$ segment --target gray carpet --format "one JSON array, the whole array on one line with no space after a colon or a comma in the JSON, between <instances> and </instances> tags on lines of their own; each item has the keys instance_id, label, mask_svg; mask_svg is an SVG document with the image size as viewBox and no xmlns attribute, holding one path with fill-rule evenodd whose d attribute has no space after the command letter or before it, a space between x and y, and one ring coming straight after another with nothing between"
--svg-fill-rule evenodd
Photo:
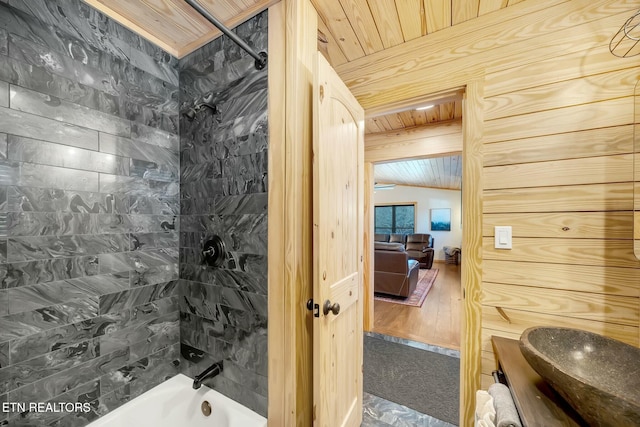
<instances>
[{"instance_id":1,"label":"gray carpet","mask_svg":"<svg viewBox=\"0 0 640 427\"><path fill-rule=\"evenodd\" d=\"M387 341L374 337L364 336L364 391L402 405L444 421L457 425L459 421L459 358L452 357Z\"/></svg>"}]
</instances>

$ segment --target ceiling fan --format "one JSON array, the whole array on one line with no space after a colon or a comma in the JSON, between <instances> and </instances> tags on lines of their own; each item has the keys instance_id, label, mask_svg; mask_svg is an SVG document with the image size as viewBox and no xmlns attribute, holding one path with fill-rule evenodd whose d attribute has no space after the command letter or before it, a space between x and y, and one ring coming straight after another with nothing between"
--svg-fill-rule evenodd
<instances>
[{"instance_id":1,"label":"ceiling fan","mask_svg":"<svg viewBox=\"0 0 640 427\"><path fill-rule=\"evenodd\" d=\"M395 188L396 184L384 184L374 183L374 190L391 190Z\"/></svg>"}]
</instances>

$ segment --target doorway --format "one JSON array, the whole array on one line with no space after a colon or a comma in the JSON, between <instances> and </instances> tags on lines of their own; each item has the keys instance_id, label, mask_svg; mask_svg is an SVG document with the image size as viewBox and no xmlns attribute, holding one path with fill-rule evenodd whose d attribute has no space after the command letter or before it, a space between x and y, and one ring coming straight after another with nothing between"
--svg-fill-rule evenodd
<instances>
[{"instance_id":1,"label":"doorway","mask_svg":"<svg viewBox=\"0 0 640 427\"><path fill-rule=\"evenodd\" d=\"M406 236L414 241L425 241L407 245L407 256L420 260L419 268L411 274L407 284L412 291L410 296L403 298L385 294L385 290L375 286L374 313L373 332L388 335L455 350L460 350L461 270L459 263L450 264L445 262L444 248L460 247L462 239L461 216L462 209L461 198L461 154L421 159L409 159L374 165L374 230L376 238L374 249L376 255L383 263L376 268L374 263L374 280L381 279L386 286L390 278L397 277L387 270L395 271L398 264L386 262L397 258L396 254L388 254L386 239L389 233ZM448 220L443 226L432 224L435 213L444 213ZM414 250L424 247L424 258L420 258ZM401 285L401 281L392 281L396 285Z\"/></svg>"},{"instance_id":2,"label":"doorway","mask_svg":"<svg viewBox=\"0 0 640 427\"><path fill-rule=\"evenodd\" d=\"M374 329L374 302L372 289L373 283L373 204L374 164L406 158L449 155L463 152L463 170L462 203L465 207L462 214L462 225L463 229L462 248L464 262L461 266L460 361L460 425L472 422L475 402L475 390L480 387L481 351L480 269L482 241L481 237L482 187L481 179L482 161L481 153L482 141L482 79L471 79L464 86L440 92L431 98L435 100L462 93L462 121L446 125L459 127L456 132L437 132L425 135L410 131L404 139L381 138L373 143L365 142L365 188L372 189L365 196L365 207L369 228L365 235L365 243L368 249L368 256L365 260L365 290L364 323L366 332ZM397 110L429 101L429 95L425 94L394 106ZM366 110L370 114L384 112L384 107ZM434 87L434 93L440 88Z\"/></svg>"}]
</instances>

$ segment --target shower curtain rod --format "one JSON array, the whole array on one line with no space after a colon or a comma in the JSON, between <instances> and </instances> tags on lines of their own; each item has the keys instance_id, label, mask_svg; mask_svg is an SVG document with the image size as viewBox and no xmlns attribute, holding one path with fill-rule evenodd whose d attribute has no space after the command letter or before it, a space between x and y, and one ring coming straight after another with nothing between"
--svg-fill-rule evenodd
<instances>
[{"instance_id":1,"label":"shower curtain rod","mask_svg":"<svg viewBox=\"0 0 640 427\"><path fill-rule=\"evenodd\" d=\"M255 59L255 67L259 70L263 69L267 63L267 53L265 52L256 53L250 46L231 31L221 22L194 0L184 0L188 4L214 25L223 33L228 36L231 40L237 44L251 56Z\"/></svg>"}]
</instances>

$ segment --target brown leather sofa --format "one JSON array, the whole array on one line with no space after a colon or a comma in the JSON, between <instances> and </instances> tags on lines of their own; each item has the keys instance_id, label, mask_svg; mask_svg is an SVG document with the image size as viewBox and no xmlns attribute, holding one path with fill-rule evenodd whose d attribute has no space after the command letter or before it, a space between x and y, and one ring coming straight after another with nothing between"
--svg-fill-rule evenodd
<instances>
[{"instance_id":1,"label":"brown leather sofa","mask_svg":"<svg viewBox=\"0 0 640 427\"><path fill-rule=\"evenodd\" d=\"M416 233L411 234L375 234L374 239L375 243L381 242L396 243L400 243L404 245L410 259L418 260L421 268L431 269L433 264L435 252L434 251L434 239L430 234Z\"/></svg>"},{"instance_id":2,"label":"brown leather sofa","mask_svg":"<svg viewBox=\"0 0 640 427\"><path fill-rule=\"evenodd\" d=\"M374 290L375 292L404 297L410 296L416 288L418 280L419 263L415 260L410 259L402 244L396 243L396 244L384 242L375 245L374 264Z\"/></svg>"},{"instance_id":3,"label":"brown leather sofa","mask_svg":"<svg viewBox=\"0 0 640 427\"><path fill-rule=\"evenodd\" d=\"M418 261L421 268L431 269L433 264L434 257L433 238L430 234L424 234L416 233L414 234L407 234L406 239L405 247L410 258Z\"/></svg>"}]
</instances>

